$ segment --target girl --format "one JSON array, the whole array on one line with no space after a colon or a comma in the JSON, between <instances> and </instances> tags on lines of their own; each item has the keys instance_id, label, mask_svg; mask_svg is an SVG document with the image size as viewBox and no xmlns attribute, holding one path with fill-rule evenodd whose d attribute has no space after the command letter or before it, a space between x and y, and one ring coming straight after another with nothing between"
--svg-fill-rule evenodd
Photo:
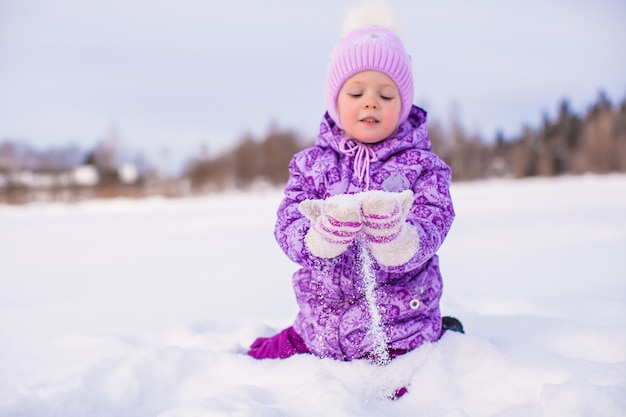
<instances>
[{"instance_id":1,"label":"girl","mask_svg":"<svg viewBox=\"0 0 626 417\"><path fill-rule=\"evenodd\" d=\"M315 145L295 155L289 165L290 175L278 213L274 236L286 255L302 267L293 275L295 293L300 310L293 325L273 337L256 339L248 353L255 358L285 358L298 353L307 353L340 360L392 358L441 337L443 329L439 306L442 288L437 251L449 231L454 215L449 189L451 170L432 150L426 128L426 111L412 104L414 92L410 58L396 34L384 27L368 26L353 31L340 41L332 53L327 76L325 94L327 107ZM462 332L459 321L447 318L444 322ZM383 346L373 330L373 323L379 325ZM369 288L366 279L368 274L373 276Z\"/></svg>"}]
</instances>

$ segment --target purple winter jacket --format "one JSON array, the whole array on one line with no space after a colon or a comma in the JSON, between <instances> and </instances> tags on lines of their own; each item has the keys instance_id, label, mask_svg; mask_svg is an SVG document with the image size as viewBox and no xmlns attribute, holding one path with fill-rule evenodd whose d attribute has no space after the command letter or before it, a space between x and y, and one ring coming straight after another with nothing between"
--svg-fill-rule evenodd
<instances>
[{"instance_id":1,"label":"purple winter jacket","mask_svg":"<svg viewBox=\"0 0 626 417\"><path fill-rule=\"evenodd\" d=\"M299 212L298 204L305 199L325 199L331 195L357 193L366 190L353 169L354 156L348 156L339 150L341 131L326 113L320 127L320 133L314 146L296 154L289 165L290 175L278 213L275 236L281 248L291 260L302 266L293 276L294 291L300 309L293 326L313 354L343 360L350 360L365 357L375 348L375 341L368 330L371 322L365 295L357 244L353 242L344 253L334 259L322 259L311 254L304 243L304 238L310 227L310 221ZM400 126L395 137L370 145L378 159L370 165L369 189L399 192L410 188L414 191L415 200L406 220L417 229L420 242L419 250L409 262L401 266L385 267L373 260L377 286L375 292L389 349L411 350L425 342L438 340L441 334L441 318L438 306L443 287L436 252L446 237L454 217L454 212L449 191L452 171L432 150L426 127L426 111L414 105L407 121Z\"/></svg>"}]
</instances>

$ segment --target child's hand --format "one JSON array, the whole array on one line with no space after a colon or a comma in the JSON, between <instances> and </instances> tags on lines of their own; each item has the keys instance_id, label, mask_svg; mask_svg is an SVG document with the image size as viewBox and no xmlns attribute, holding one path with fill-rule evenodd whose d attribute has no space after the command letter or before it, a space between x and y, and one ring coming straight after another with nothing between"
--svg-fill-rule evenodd
<instances>
[{"instance_id":1,"label":"child's hand","mask_svg":"<svg viewBox=\"0 0 626 417\"><path fill-rule=\"evenodd\" d=\"M373 256L380 264L388 266L399 266L409 261L415 254L419 246L419 239L415 228L406 222L406 217L413 202L413 193L410 189L399 193L395 193L380 191L372 191L367 193L362 202L362 210L364 223L363 228Z\"/></svg>"},{"instance_id":2,"label":"child's hand","mask_svg":"<svg viewBox=\"0 0 626 417\"><path fill-rule=\"evenodd\" d=\"M343 253L362 229L362 221L358 206L351 204L346 204L347 200L343 201L332 197L325 201L321 200L306 200L300 203L299 208L304 215L311 220L311 227L305 238L305 243L313 255L324 258L333 258Z\"/></svg>"}]
</instances>

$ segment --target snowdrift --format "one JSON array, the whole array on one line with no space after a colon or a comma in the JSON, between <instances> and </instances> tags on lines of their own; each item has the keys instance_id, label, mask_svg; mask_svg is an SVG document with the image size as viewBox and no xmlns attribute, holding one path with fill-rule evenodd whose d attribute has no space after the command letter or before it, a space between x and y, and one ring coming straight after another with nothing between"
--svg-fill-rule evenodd
<instances>
[{"instance_id":1,"label":"snowdrift","mask_svg":"<svg viewBox=\"0 0 626 417\"><path fill-rule=\"evenodd\" d=\"M346 363L304 355L284 360L255 361L244 354L248 345L259 335L270 335L291 323L296 312L290 277L297 267L288 261L272 238L275 215L281 191L224 194L184 200L166 200L87 202L73 205L35 204L24 207L0 207L0 416L186 416L468 416L626 416L626 176L613 175L454 184L452 190L457 216L448 239L439 251L444 279L443 313L461 318L468 334L447 333L438 343L426 345L381 367L362 361ZM410 393L394 402L385 398L399 386L407 386Z\"/></svg>"}]
</instances>

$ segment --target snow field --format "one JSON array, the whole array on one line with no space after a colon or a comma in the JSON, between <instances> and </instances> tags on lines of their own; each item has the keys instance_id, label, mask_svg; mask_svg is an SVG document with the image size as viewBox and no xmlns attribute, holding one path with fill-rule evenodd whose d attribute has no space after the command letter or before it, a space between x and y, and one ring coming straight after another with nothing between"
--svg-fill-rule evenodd
<instances>
[{"instance_id":1,"label":"snow field","mask_svg":"<svg viewBox=\"0 0 626 417\"><path fill-rule=\"evenodd\" d=\"M284 360L255 360L244 355L247 346L259 335L270 335L291 323L296 312L290 277L296 268L282 253L273 239L273 226L281 192L230 193L186 200L104 201L71 205L37 204L24 207L0 206L0 416L289 416L547 416L626 416L626 176L614 175L453 184L452 192L457 216L449 236L439 253L444 280L443 313L461 318L468 334L447 333L437 344L426 345L381 367L362 361L346 363L304 355ZM408 386L409 393L395 402L384 398L399 386Z\"/></svg>"}]
</instances>

